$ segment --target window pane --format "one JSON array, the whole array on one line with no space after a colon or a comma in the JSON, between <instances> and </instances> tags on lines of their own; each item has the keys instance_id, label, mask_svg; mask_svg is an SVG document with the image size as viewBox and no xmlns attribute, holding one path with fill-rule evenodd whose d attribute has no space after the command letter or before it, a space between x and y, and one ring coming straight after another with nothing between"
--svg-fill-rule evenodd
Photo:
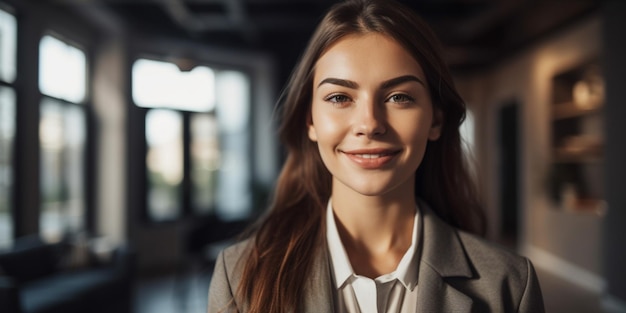
<instances>
[{"instance_id":1,"label":"window pane","mask_svg":"<svg viewBox=\"0 0 626 313\"><path fill-rule=\"evenodd\" d=\"M48 98L44 98L41 105L40 134L41 156L40 176L41 182L41 199L40 230L43 237L50 240L58 240L63 234L80 232L84 229L85 209L84 181L86 124L84 111L80 107L64 104Z\"/></svg>"},{"instance_id":2,"label":"window pane","mask_svg":"<svg viewBox=\"0 0 626 313\"><path fill-rule=\"evenodd\" d=\"M215 204L215 200L217 173L219 167L220 157L218 130L217 122L214 116L207 114L195 114L191 116L191 143L190 145L192 192L191 196L193 209L199 213L206 213L210 211Z\"/></svg>"},{"instance_id":3,"label":"window pane","mask_svg":"<svg viewBox=\"0 0 626 313\"><path fill-rule=\"evenodd\" d=\"M17 42L16 37L17 32L16 28L16 20L14 16L0 9L0 80L11 83L14 82L16 74L16 46Z\"/></svg>"},{"instance_id":4,"label":"window pane","mask_svg":"<svg viewBox=\"0 0 626 313\"><path fill-rule=\"evenodd\" d=\"M0 86L0 248L8 246L11 244L13 237L12 201L13 179L13 157L12 159L15 134L15 96L14 91L10 88Z\"/></svg>"},{"instance_id":5,"label":"window pane","mask_svg":"<svg viewBox=\"0 0 626 313\"><path fill-rule=\"evenodd\" d=\"M461 137L462 142L462 146L463 152L465 156L468 169L469 172L472 177L477 178L477 171L475 159L475 139L476 135L475 122L473 112L467 109L466 113L466 117L459 129Z\"/></svg>"},{"instance_id":6,"label":"window pane","mask_svg":"<svg viewBox=\"0 0 626 313\"><path fill-rule=\"evenodd\" d=\"M475 146L475 124L473 112L467 109L466 113L466 117L464 121L460 126L459 130L463 144L464 153L472 157L474 152Z\"/></svg>"},{"instance_id":7,"label":"window pane","mask_svg":"<svg viewBox=\"0 0 626 313\"><path fill-rule=\"evenodd\" d=\"M214 86L214 73L210 68L203 66L197 66L193 70L186 72L181 71L176 65L172 63L140 59L134 63L132 71L132 93L133 99L137 106L149 108L168 108L198 112L207 112L213 110L215 105Z\"/></svg>"},{"instance_id":8,"label":"window pane","mask_svg":"<svg viewBox=\"0 0 626 313\"><path fill-rule=\"evenodd\" d=\"M220 128L226 133L231 134L244 132L248 131L250 103L250 83L247 75L243 73L235 71L220 71L217 77L217 86L218 116Z\"/></svg>"},{"instance_id":9,"label":"window pane","mask_svg":"<svg viewBox=\"0 0 626 313\"><path fill-rule=\"evenodd\" d=\"M46 35L40 41L39 87L41 92L46 95L76 103L80 103L85 99L86 93L86 57L84 52L53 37Z\"/></svg>"},{"instance_id":10,"label":"window pane","mask_svg":"<svg viewBox=\"0 0 626 313\"><path fill-rule=\"evenodd\" d=\"M155 109L148 112L146 116L146 136L148 147L146 161L148 173L148 211L151 218L155 220L166 220L175 218L179 216L182 208L181 204L183 171L183 125L182 116L179 112Z\"/></svg>"},{"instance_id":11,"label":"window pane","mask_svg":"<svg viewBox=\"0 0 626 313\"><path fill-rule=\"evenodd\" d=\"M249 125L250 91L250 85L248 77L241 72L229 71L222 71L216 77L217 105L216 112L221 133L220 137L222 161L219 172L219 181L217 199L217 213L224 219L236 219L248 217L251 212L252 206L250 152Z\"/></svg>"}]
</instances>

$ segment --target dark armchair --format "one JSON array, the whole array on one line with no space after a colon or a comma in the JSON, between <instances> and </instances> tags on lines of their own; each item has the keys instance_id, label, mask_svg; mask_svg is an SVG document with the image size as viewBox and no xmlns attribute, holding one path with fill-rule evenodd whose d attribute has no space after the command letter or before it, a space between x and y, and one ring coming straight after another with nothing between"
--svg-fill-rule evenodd
<instances>
[{"instance_id":1,"label":"dark armchair","mask_svg":"<svg viewBox=\"0 0 626 313\"><path fill-rule=\"evenodd\" d=\"M93 312L132 312L132 273L133 255L128 249L121 247L115 249L108 262L90 262L79 267L69 267L63 264L71 250L71 245L66 242L54 243L45 243L37 236L18 239L12 248L6 251L0 251L0 312L12 313Z\"/></svg>"}]
</instances>

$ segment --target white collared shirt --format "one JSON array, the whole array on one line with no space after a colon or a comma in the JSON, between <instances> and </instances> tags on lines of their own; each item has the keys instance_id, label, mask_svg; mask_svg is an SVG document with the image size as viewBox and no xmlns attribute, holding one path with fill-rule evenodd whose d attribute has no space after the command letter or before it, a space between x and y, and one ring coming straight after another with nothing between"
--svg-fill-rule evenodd
<instances>
[{"instance_id":1,"label":"white collared shirt","mask_svg":"<svg viewBox=\"0 0 626 313\"><path fill-rule=\"evenodd\" d=\"M338 233L330 200L327 209L327 239L338 296L338 313L415 313L417 306L418 255L417 250L419 231L418 227L419 207L416 211L413 228L412 241L411 245L402 258L395 271L385 274L373 279L355 274Z\"/></svg>"}]
</instances>

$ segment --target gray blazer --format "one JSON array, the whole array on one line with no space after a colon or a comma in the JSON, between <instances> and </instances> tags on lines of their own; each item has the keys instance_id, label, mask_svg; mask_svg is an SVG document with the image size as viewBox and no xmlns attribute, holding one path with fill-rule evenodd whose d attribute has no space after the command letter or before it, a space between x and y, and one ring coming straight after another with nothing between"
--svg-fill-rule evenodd
<instances>
[{"instance_id":1,"label":"gray blazer","mask_svg":"<svg viewBox=\"0 0 626 313\"><path fill-rule=\"evenodd\" d=\"M539 313L544 312L543 300L537 277L531 262L527 259L501 249L473 235L455 229L438 218L425 204L420 203L421 215L423 219L422 248L418 281L418 312L428 313L439 312L526 312ZM246 304L240 299L233 298L241 277L241 257L248 254L249 241L245 241L226 249L219 255L209 290L208 312L247 312ZM336 288L332 276L327 248L315 256L311 272L305 277L307 284L303 301L297 312L323 313L335 311Z\"/></svg>"}]
</instances>

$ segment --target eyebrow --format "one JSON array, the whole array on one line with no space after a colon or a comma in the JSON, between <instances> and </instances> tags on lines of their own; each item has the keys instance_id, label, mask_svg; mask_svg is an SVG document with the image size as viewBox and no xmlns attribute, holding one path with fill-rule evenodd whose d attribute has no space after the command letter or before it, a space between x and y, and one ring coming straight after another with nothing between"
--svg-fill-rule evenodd
<instances>
[{"instance_id":1,"label":"eyebrow","mask_svg":"<svg viewBox=\"0 0 626 313\"><path fill-rule=\"evenodd\" d=\"M382 83L381 86L382 89L387 89L404 83L413 81L418 83L425 87L426 87L425 83L419 78L413 75L404 75L406 76L402 76L395 78L391 79Z\"/></svg>"},{"instance_id":2,"label":"eyebrow","mask_svg":"<svg viewBox=\"0 0 626 313\"><path fill-rule=\"evenodd\" d=\"M356 82L348 80L336 78L327 78L323 80L318 84L318 87L324 84L332 84L341 86L346 87L352 89L357 89L359 86Z\"/></svg>"},{"instance_id":3,"label":"eyebrow","mask_svg":"<svg viewBox=\"0 0 626 313\"><path fill-rule=\"evenodd\" d=\"M425 83L417 77L413 75L405 75L403 76L397 77L386 81L381 84L381 89L386 89L408 82L413 81L419 83L425 87ZM319 83L318 87L324 84L332 84L341 86L346 87L352 89L358 89L359 85L355 82L350 80L335 78L326 78Z\"/></svg>"}]
</instances>

